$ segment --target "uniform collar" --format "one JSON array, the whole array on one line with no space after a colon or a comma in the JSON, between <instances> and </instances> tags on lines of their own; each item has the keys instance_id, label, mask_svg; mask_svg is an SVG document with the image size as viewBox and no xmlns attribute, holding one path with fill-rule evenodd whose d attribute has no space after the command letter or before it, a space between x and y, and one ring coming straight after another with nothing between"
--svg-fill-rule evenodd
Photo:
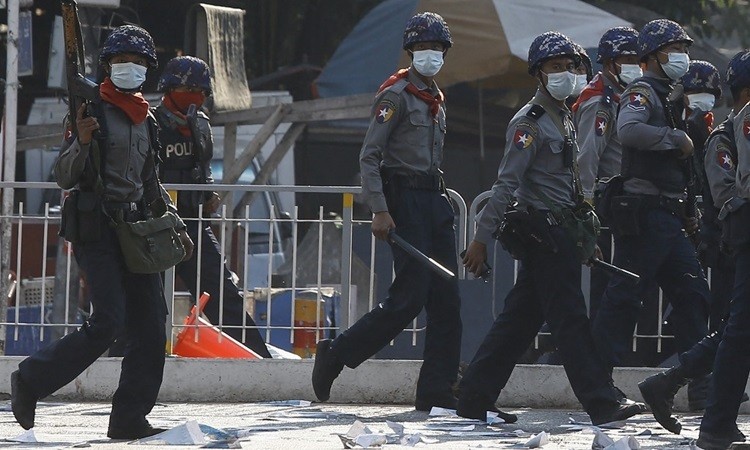
<instances>
[{"instance_id":1,"label":"uniform collar","mask_svg":"<svg viewBox=\"0 0 750 450\"><path fill-rule=\"evenodd\" d=\"M614 92L619 96L624 90L624 88L618 83L611 81L609 77L604 74L603 72L599 72L596 76L602 79L604 86L607 86L613 89Z\"/></svg>"},{"instance_id":2,"label":"uniform collar","mask_svg":"<svg viewBox=\"0 0 750 450\"><path fill-rule=\"evenodd\" d=\"M410 66L409 70L407 80L415 86L416 86L418 90L422 91L423 90L429 90L434 93L437 92L437 85L433 80L432 86L428 87L422 80L418 75L415 68Z\"/></svg>"},{"instance_id":3,"label":"uniform collar","mask_svg":"<svg viewBox=\"0 0 750 450\"><path fill-rule=\"evenodd\" d=\"M652 78L669 84L673 84L673 80L667 77L663 77L660 75L652 71L648 70L645 70L643 76L645 77Z\"/></svg>"},{"instance_id":4,"label":"uniform collar","mask_svg":"<svg viewBox=\"0 0 750 450\"><path fill-rule=\"evenodd\" d=\"M570 111L565 104L565 102L562 102L562 106L543 89L538 88L536 93L531 102L539 105L545 108L545 110L552 111L556 111L562 116L570 113Z\"/></svg>"}]
</instances>

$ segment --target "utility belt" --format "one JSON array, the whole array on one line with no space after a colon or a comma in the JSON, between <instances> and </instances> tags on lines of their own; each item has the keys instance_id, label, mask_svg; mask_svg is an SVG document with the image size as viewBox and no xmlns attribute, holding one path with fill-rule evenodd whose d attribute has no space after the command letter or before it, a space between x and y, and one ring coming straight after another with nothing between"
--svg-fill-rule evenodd
<instances>
[{"instance_id":1,"label":"utility belt","mask_svg":"<svg viewBox=\"0 0 750 450\"><path fill-rule=\"evenodd\" d=\"M123 202L103 201L103 207L105 212L112 217L117 216L120 212L122 215L123 221L128 222L136 222L144 218L145 206L143 200L136 202Z\"/></svg>"},{"instance_id":2,"label":"utility belt","mask_svg":"<svg viewBox=\"0 0 750 450\"><path fill-rule=\"evenodd\" d=\"M446 189L444 181L440 174L429 175L427 174L408 174L396 173L385 169L381 169L381 175L384 187L388 187L398 189L404 189L423 190L445 192Z\"/></svg>"},{"instance_id":3,"label":"utility belt","mask_svg":"<svg viewBox=\"0 0 750 450\"><path fill-rule=\"evenodd\" d=\"M519 207L517 203L513 203L506 209L503 222L493 235L510 254L515 259L524 260L528 255L530 250L537 249L554 253L558 252L558 247L550 232L553 227L561 227L574 242L579 259L584 262L593 257L600 226L598 219L591 206L587 203L583 203L572 208L559 208L555 210L538 210L532 207Z\"/></svg>"},{"instance_id":4,"label":"utility belt","mask_svg":"<svg viewBox=\"0 0 750 450\"><path fill-rule=\"evenodd\" d=\"M626 194L613 197L609 206L610 218L610 227L615 235L624 236L639 236L642 232L643 225L643 220L647 212L651 210L658 209L664 210L677 217L682 218L685 216L686 208L686 204L683 199L668 197L660 195L634 194Z\"/></svg>"}]
</instances>

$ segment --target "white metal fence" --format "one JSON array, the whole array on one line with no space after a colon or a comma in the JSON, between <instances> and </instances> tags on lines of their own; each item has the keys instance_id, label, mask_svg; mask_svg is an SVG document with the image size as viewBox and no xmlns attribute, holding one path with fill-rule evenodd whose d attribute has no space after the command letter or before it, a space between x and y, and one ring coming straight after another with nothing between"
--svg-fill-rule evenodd
<instances>
[{"instance_id":1,"label":"white metal fence","mask_svg":"<svg viewBox=\"0 0 750 450\"><path fill-rule=\"evenodd\" d=\"M392 278L392 265L377 263L390 260L387 246L371 237L368 218L354 217L354 195L360 192L360 187L217 185L165 185L166 189L256 192L254 204L246 206L242 217L231 217L231 209L223 206L218 216L210 218L224 259L229 261L228 267L239 275L239 285L244 294L246 311L255 321L264 341L305 357L313 353L316 339L346 328L374 306L386 293L379 285L386 286ZM12 217L0 217L4 224L12 226L12 242L2 242L3 250L12 252L11 265L3 268L3 274L13 277L4 294L7 316L0 324L5 330L6 354L25 354L74 329L89 312L79 273L69 247L57 234L60 220L59 205L45 201L41 211L26 211L22 201ZM330 216L320 207L315 216L301 217L297 208L281 215L268 192L312 193L335 196L342 202L342 216ZM175 280L174 270L165 274L165 289L171 314L168 322L169 336L176 337L184 328L184 321L194 301ZM461 251L473 237L475 212L489 193L478 196L469 208L457 192L448 191L456 207L457 246ZM495 280L487 291L494 307L510 285L498 282L502 273L517 273L517 264L501 249L494 253ZM641 339L656 339L660 352L662 340L671 338L662 331L663 298L659 292L655 333L635 333L633 340L634 351ZM46 190L49 198L59 197L60 191L54 183L20 183L0 183L0 187L15 188L18 199L24 191ZM406 332L411 334L411 344L415 346L424 329L424 322L416 319ZM457 274L462 283L482 283L474 280L461 268ZM584 269L584 293L588 299L589 271ZM201 242L196 242L196 250L200 268ZM219 298L221 312L224 300L222 282ZM221 316L217 328L227 329ZM194 291L201 292L199 276ZM464 302L477 300L464 297Z\"/></svg>"}]
</instances>

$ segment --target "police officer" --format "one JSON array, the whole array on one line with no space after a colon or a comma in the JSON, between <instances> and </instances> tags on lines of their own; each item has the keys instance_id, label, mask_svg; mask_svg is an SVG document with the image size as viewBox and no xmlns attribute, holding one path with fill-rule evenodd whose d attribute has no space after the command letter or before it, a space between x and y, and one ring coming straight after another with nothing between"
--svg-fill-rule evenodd
<instances>
[{"instance_id":1,"label":"police officer","mask_svg":"<svg viewBox=\"0 0 750 450\"><path fill-rule=\"evenodd\" d=\"M384 82L375 98L372 116L360 155L363 191L373 215L372 232L378 239L387 240L389 231L393 230L404 239L451 270L457 267L453 209L442 179L440 170L446 126L444 97L433 79L443 64L445 55L453 43L449 29L442 17L432 12L415 14L408 22L403 37L403 46L412 60L411 67L399 71ZM329 398L331 385L344 366L355 368L393 340L424 308L427 313L427 328L423 363L417 383L415 409L429 412L433 406L456 409L456 399L451 391L457 377L462 327L457 280L445 281L397 247L392 246L395 276L387 298L334 340L322 340L318 343L312 382L316 397L323 402Z\"/></svg>"},{"instance_id":2,"label":"police officer","mask_svg":"<svg viewBox=\"0 0 750 450\"><path fill-rule=\"evenodd\" d=\"M696 172L697 191L703 195L701 214L701 227L698 234L698 251L699 259L704 268L711 268L711 298L709 331L717 331L728 314L732 288L734 280L734 267L732 259L720 250L721 226L718 216L720 208L714 205L710 188L707 183L704 167L706 151L704 145L714 126L714 115L712 111L717 100L721 99L721 77L716 67L709 62L696 60L690 62L688 73L682 77L681 81L685 94L685 114L687 130L695 146L694 165ZM705 409L699 405L691 405L691 409Z\"/></svg>"},{"instance_id":3,"label":"police officer","mask_svg":"<svg viewBox=\"0 0 750 450\"><path fill-rule=\"evenodd\" d=\"M167 64L158 83L158 90L164 93L161 103L154 112L160 126L161 156L162 163L159 168L160 180L165 183L209 184L213 183L210 164L213 154L213 141L209 119L200 109L207 96L211 94L211 79L208 65L200 59L190 56L182 56L171 59ZM190 259L176 266L177 275L183 280L193 297L197 298L197 281L200 277L200 289L211 295L204 312L212 323L220 324L221 286L223 282L223 313L221 323L223 331L264 358L271 358L270 354L252 318L245 313L243 297L235 281L235 276L222 261L220 246L210 226L210 221L197 221L199 205L204 204L203 209L208 216L216 211L221 203L217 192L199 191L178 191L176 204L181 218L191 218L186 223L188 234L194 242L201 241L200 268L197 254ZM193 136L191 122L201 136ZM192 104L196 113L188 114Z\"/></svg>"},{"instance_id":4,"label":"police officer","mask_svg":"<svg viewBox=\"0 0 750 450\"><path fill-rule=\"evenodd\" d=\"M578 61L575 71L575 82L573 92L566 100L566 104L569 108L577 101L578 97L593 77L593 69L592 62L584 47L580 46L579 44L575 44Z\"/></svg>"},{"instance_id":5,"label":"police officer","mask_svg":"<svg viewBox=\"0 0 750 450\"><path fill-rule=\"evenodd\" d=\"M695 253L695 249L685 234L696 232L698 219L686 207L686 189L691 176L689 161L693 151L693 143L685 131L677 101L669 98L674 84L687 72L689 61L687 51L692 40L677 23L659 18L645 25L638 37L639 56L646 69L644 76L628 85L621 98L617 123L617 134L623 147L622 168L624 196L616 197L612 207L612 226L615 238L614 264L641 275L638 283L617 275L612 277L603 297L593 327L594 335L603 357L610 368L621 363L622 356L628 351L641 305L647 289L654 281L659 284L674 308L669 320L673 324L677 351L685 352L707 334L708 285Z\"/></svg>"},{"instance_id":6,"label":"police officer","mask_svg":"<svg viewBox=\"0 0 750 450\"><path fill-rule=\"evenodd\" d=\"M735 258L735 281L729 315L715 359L708 402L703 418L697 443L701 448L709 450L726 449L733 442L744 441L745 437L737 428L737 415L750 369L750 331L747 326L750 319L750 294L748 290L750 273L750 214L747 203L750 198L750 186L748 182L750 145L750 51L744 50L735 55L729 63L726 78L734 100L734 108L726 122L722 124L723 131L709 147L706 156L706 172L715 204L725 198L720 215L724 220L724 238ZM736 177L731 173L736 170Z\"/></svg>"},{"instance_id":7,"label":"police officer","mask_svg":"<svg viewBox=\"0 0 750 450\"><path fill-rule=\"evenodd\" d=\"M155 125L147 118L149 105L139 92L148 68L157 68L157 62L152 38L146 30L132 25L117 27L108 37L99 56L99 63L107 76L100 85L101 113L99 117L84 116L83 105L76 116L77 136L68 132L55 166L56 180L63 189L76 189L79 198L92 198L92 179L102 177L96 193L101 206L94 207L79 199L77 208L79 236L69 238L74 240L73 250L78 263L87 273L94 313L79 329L23 360L11 377L12 407L16 420L26 429L33 427L37 400L46 397L73 380L96 360L119 336L126 343L119 386L114 394L107 435L114 439L136 439L164 431L150 425L146 418L153 407L162 381L166 342L165 325L167 309L159 274L134 274L126 269L115 230L110 226L110 216L119 215L129 222L143 219L151 209L156 215L164 211L168 196L159 183L155 168L156 153L154 137ZM179 233L188 257L192 251L192 242L183 228ZM99 137L92 136L99 129Z\"/></svg>"},{"instance_id":8,"label":"police officer","mask_svg":"<svg viewBox=\"0 0 750 450\"><path fill-rule=\"evenodd\" d=\"M529 73L538 80L539 86L535 97L515 115L508 125L505 151L490 199L477 218L477 232L462 262L473 273L478 273L487 257L487 247L514 197L517 202L513 210L528 213L532 218L528 224L539 223L536 235L546 235L545 245L532 245L525 248L516 284L506 298L503 312L498 316L462 378L457 413L463 417L483 419L507 382L518 359L530 345L546 319L573 390L594 424L623 420L643 411L643 405L624 399L621 404L611 379L594 346L581 287L581 258L574 239L558 220L582 203L575 159L577 148L573 123L564 101L571 93L575 84L576 49L568 37L556 32L547 32L537 37L531 44L528 59Z\"/></svg>"},{"instance_id":9,"label":"police officer","mask_svg":"<svg viewBox=\"0 0 750 450\"><path fill-rule=\"evenodd\" d=\"M597 62L602 63L602 71L596 74L591 82L582 92L572 109L578 137L580 178L585 199L593 204L594 190L598 180L608 180L619 174L622 154L622 146L617 135L615 123L620 96L627 84L642 75L637 54L638 31L628 27L616 27L606 31L602 36L598 45ZM599 269L593 268L592 272L589 317L594 320L602 296L610 276ZM605 260L611 259L611 234L608 229L602 231L598 242Z\"/></svg>"}]
</instances>

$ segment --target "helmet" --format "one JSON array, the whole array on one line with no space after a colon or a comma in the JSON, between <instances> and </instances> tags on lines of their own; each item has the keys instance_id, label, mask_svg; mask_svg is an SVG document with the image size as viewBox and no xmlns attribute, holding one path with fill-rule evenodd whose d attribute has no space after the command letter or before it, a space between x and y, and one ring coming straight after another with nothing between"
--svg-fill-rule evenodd
<instances>
[{"instance_id":1,"label":"helmet","mask_svg":"<svg viewBox=\"0 0 750 450\"><path fill-rule=\"evenodd\" d=\"M620 56L631 55L638 55L638 38L639 34L635 29L628 27L615 27L606 31L601 38L599 43L598 50L597 62L602 63L608 59L614 59Z\"/></svg>"},{"instance_id":2,"label":"helmet","mask_svg":"<svg viewBox=\"0 0 750 450\"><path fill-rule=\"evenodd\" d=\"M642 61L648 55L656 51L660 48L666 45L677 42L684 42L690 45L693 41L679 24L673 21L666 19L657 19L649 22L645 25L639 34L638 39L638 54Z\"/></svg>"},{"instance_id":3,"label":"helmet","mask_svg":"<svg viewBox=\"0 0 750 450\"><path fill-rule=\"evenodd\" d=\"M153 40L150 34L144 29L140 27L132 25L124 25L114 29L106 39L99 55L99 63L104 65L111 56L116 54L127 53L132 53L141 55L145 57L152 68L158 67L158 63Z\"/></svg>"},{"instance_id":4,"label":"helmet","mask_svg":"<svg viewBox=\"0 0 750 450\"><path fill-rule=\"evenodd\" d=\"M536 37L529 48L528 57L528 70L529 74L534 75L540 64L547 59L560 56L568 56L574 59L577 65L580 61L580 57L576 45L566 36L558 32L550 31Z\"/></svg>"},{"instance_id":5,"label":"helmet","mask_svg":"<svg viewBox=\"0 0 750 450\"><path fill-rule=\"evenodd\" d=\"M210 95L211 89L211 79L210 70L207 64L201 59L191 56L180 56L172 59L167 63L158 83L157 90L163 92L171 88L182 86L202 88Z\"/></svg>"},{"instance_id":6,"label":"helmet","mask_svg":"<svg viewBox=\"0 0 750 450\"><path fill-rule=\"evenodd\" d=\"M408 49L414 44L419 42L434 41L440 42L444 45L446 49L451 47L453 42L450 31L447 24L441 16L435 13L429 12L424 12L415 15L407 22L403 37L403 49Z\"/></svg>"},{"instance_id":7,"label":"helmet","mask_svg":"<svg viewBox=\"0 0 750 450\"><path fill-rule=\"evenodd\" d=\"M726 83L732 87L750 87L750 50L746 49L739 52L730 60L726 74Z\"/></svg>"},{"instance_id":8,"label":"helmet","mask_svg":"<svg viewBox=\"0 0 750 450\"><path fill-rule=\"evenodd\" d=\"M592 62L584 47L574 42L575 49L576 47L576 52L580 59L580 63L584 64L587 68L587 72L592 72Z\"/></svg>"},{"instance_id":9,"label":"helmet","mask_svg":"<svg viewBox=\"0 0 750 450\"><path fill-rule=\"evenodd\" d=\"M715 95L717 99L721 96L721 77L719 72L715 66L708 62L697 60L690 61L688 72L680 79L685 91L690 91L707 92Z\"/></svg>"}]
</instances>

